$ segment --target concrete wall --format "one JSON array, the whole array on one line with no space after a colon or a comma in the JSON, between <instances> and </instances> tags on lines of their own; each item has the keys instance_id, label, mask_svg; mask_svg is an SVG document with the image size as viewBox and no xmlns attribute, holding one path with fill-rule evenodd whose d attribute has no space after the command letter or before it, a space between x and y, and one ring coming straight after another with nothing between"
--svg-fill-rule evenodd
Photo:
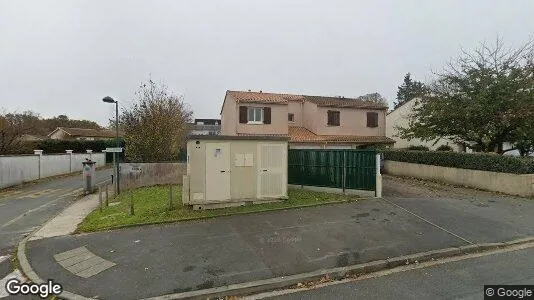
<instances>
[{"instance_id":1,"label":"concrete wall","mask_svg":"<svg viewBox=\"0 0 534 300\"><path fill-rule=\"evenodd\" d=\"M36 155L25 155L23 156L0 156L0 188L3 188L11 186L38 179L39 177L39 157Z\"/></svg>"},{"instance_id":2,"label":"concrete wall","mask_svg":"<svg viewBox=\"0 0 534 300\"><path fill-rule=\"evenodd\" d=\"M452 168L446 167L400 162L394 161L385 161L384 165L385 173L393 175L405 176L435 180L457 185L468 186L487 190L528 197L529 196L534 196L534 174L526 174L522 175L518 174L502 173L476 170Z\"/></svg>"},{"instance_id":3,"label":"concrete wall","mask_svg":"<svg viewBox=\"0 0 534 300\"><path fill-rule=\"evenodd\" d=\"M316 129L317 131L317 116L318 108L316 104L307 101L303 103L303 113L302 111L303 119L303 126L307 129L316 134L317 134Z\"/></svg>"},{"instance_id":4,"label":"concrete wall","mask_svg":"<svg viewBox=\"0 0 534 300\"><path fill-rule=\"evenodd\" d=\"M299 101L289 101L288 104L288 114L293 112L294 116L294 122L288 122L290 126L303 126L303 103Z\"/></svg>"},{"instance_id":5,"label":"concrete wall","mask_svg":"<svg viewBox=\"0 0 534 300\"><path fill-rule=\"evenodd\" d=\"M182 185L183 177L186 173L186 163L120 163L120 186L121 190L125 190L145 186L176 184Z\"/></svg>"},{"instance_id":6,"label":"concrete wall","mask_svg":"<svg viewBox=\"0 0 534 300\"><path fill-rule=\"evenodd\" d=\"M224 101L221 113L221 135L236 135L237 133L238 114L237 107L235 99L227 94Z\"/></svg>"},{"instance_id":7,"label":"concrete wall","mask_svg":"<svg viewBox=\"0 0 534 300\"><path fill-rule=\"evenodd\" d=\"M0 156L0 188L4 188L47 177L58 175L67 174L73 172L82 170L82 163L86 158L90 158L96 162L96 167L105 166L105 153L97 153L89 154L85 153L83 154L63 154L41 155L28 155L6 156Z\"/></svg>"}]
</instances>

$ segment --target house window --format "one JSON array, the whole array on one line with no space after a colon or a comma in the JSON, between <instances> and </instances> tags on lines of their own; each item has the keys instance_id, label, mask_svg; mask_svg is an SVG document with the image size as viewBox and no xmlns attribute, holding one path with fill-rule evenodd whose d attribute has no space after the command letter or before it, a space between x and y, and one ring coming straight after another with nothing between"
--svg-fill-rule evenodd
<instances>
[{"instance_id":1,"label":"house window","mask_svg":"<svg viewBox=\"0 0 534 300\"><path fill-rule=\"evenodd\" d=\"M329 110L327 113L327 125L330 126L340 126L340 112L338 111L333 111Z\"/></svg>"},{"instance_id":2,"label":"house window","mask_svg":"<svg viewBox=\"0 0 534 300\"><path fill-rule=\"evenodd\" d=\"M239 106L239 123L244 124L271 124L271 107L255 107Z\"/></svg>"},{"instance_id":3,"label":"house window","mask_svg":"<svg viewBox=\"0 0 534 300\"><path fill-rule=\"evenodd\" d=\"M294 122L294 114L292 113L288 113L288 121L290 122Z\"/></svg>"},{"instance_id":4,"label":"house window","mask_svg":"<svg viewBox=\"0 0 534 300\"><path fill-rule=\"evenodd\" d=\"M378 127L378 113L376 112L367 112L367 127Z\"/></svg>"},{"instance_id":5,"label":"house window","mask_svg":"<svg viewBox=\"0 0 534 300\"><path fill-rule=\"evenodd\" d=\"M248 107L248 123L256 123L260 124L263 123L263 108L259 107Z\"/></svg>"}]
</instances>

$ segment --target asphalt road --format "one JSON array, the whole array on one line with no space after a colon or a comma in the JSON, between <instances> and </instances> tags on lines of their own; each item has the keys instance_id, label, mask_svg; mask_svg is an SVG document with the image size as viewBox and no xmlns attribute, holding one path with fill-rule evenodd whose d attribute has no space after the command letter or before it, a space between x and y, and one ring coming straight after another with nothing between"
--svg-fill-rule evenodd
<instances>
[{"instance_id":1,"label":"asphalt road","mask_svg":"<svg viewBox=\"0 0 534 300\"><path fill-rule=\"evenodd\" d=\"M47 180L37 183L30 183L23 186L6 191L0 193L0 279L7 275L11 271L10 260L7 256L12 254L18 242L31 232L39 227L48 220L60 212L73 201L78 193L82 191L82 184L81 175L74 175L67 177ZM113 170L108 169L95 172L97 182L107 179L111 174Z\"/></svg>"},{"instance_id":2,"label":"asphalt road","mask_svg":"<svg viewBox=\"0 0 534 300\"><path fill-rule=\"evenodd\" d=\"M411 270L375 278L371 278L345 283L331 285L324 287L267 298L281 300L312 299L417 299L484 299L483 286L492 284L521 285L534 284L534 248L520 250L483 256L420 269Z\"/></svg>"}]
</instances>

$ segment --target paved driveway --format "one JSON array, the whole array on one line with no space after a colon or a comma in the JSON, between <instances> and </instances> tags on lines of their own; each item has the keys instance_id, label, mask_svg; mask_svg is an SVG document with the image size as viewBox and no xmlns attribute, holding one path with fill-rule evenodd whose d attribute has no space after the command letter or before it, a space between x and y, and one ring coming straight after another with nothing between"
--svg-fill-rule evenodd
<instances>
[{"instance_id":1,"label":"paved driveway","mask_svg":"<svg viewBox=\"0 0 534 300\"><path fill-rule=\"evenodd\" d=\"M465 188L457 187L424 181L386 176L384 182L384 199L412 214L419 216L473 243L497 242L534 235L534 200Z\"/></svg>"}]
</instances>

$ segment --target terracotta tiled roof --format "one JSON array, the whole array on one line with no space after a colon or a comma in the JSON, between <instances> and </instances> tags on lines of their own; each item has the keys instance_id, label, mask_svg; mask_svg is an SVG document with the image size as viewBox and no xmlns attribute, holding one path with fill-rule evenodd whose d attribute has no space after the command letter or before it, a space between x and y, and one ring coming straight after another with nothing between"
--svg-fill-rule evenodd
<instances>
[{"instance_id":1,"label":"terracotta tiled roof","mask_svg":"<svg viewBox=\"0 0 534 300\"><path fill-rule=\"evenodd\" d=\"M267 93L259 92L237 91L227 91L237 102L264 103L278 103L283 104L289 101L296 101L301 100L305 97L298 95L285 94Z\"/></svg>"},{"instance_id":2,"label":"terracotta tiled roof","mask_svg":"<svg viewBox=\"0 0 534 300\"><path fill-rule=\"evenodd\" d=\"M64 131L68 134L73 137L97 137L112 138L116 137L116 133L113 131L105 129L100 129L78 128L74 128L58 127L58 129L60 129Z\"/></svg>"},{"instance_id":3,"label":"terracotta tiled roof","mask_svg":"<svg viewBox=\"0 0 534 300\"><path fill-rule=\"evenodd\" d=\"M335 97L317 96L304 96L304 101L308 101L316 104L322 107L334 107L341 108L345 107L352 108L358 108L381 109L387 109L388 107L374 102L361 100L354 98Z\"/></svg>"},{"instance_id":4,"label":"terracotta tiled roof","mask_svg":"<svg viewBox=\"0 0 534 300\"><path fill-rule=\"evenodd\" d=\"M314 96L270 93L246 91L227 91L237 102L262 103L273 103L284 104L290 101L299 101L301 102L308 101L324 107L338 107L361 108L382 109L386 109L388 107L374 102L361 100L356 98L333 97L321 96Z\"/></svg>"},{"instance_id":5,"label":"terracotta tiled roof","mask_svg":"<svg viewBox=\"0 0 534 300\"><path fill-rule=\"evenodd\" d=\"M314 133L303 127L293 126L289 127L290 142L299 143L322 143L326 142L335 143L367 143L376 144L374 143L383 144L392 144L396 141L384 136L358 136L352 135L348 136L336 135L317 135Z\"/></svg>"},{"instance_id":6,"label":"terracotta tiled roof","mask_svg":"<svg viewBox=\"0 0 534 300\"><path fill-rule=\"evenodd\" d=\"M289 135L281 134L255 134L241 133L236 134L239 136L267 136L284 137L289 137Z\"/></svg>"}]
</instances>

